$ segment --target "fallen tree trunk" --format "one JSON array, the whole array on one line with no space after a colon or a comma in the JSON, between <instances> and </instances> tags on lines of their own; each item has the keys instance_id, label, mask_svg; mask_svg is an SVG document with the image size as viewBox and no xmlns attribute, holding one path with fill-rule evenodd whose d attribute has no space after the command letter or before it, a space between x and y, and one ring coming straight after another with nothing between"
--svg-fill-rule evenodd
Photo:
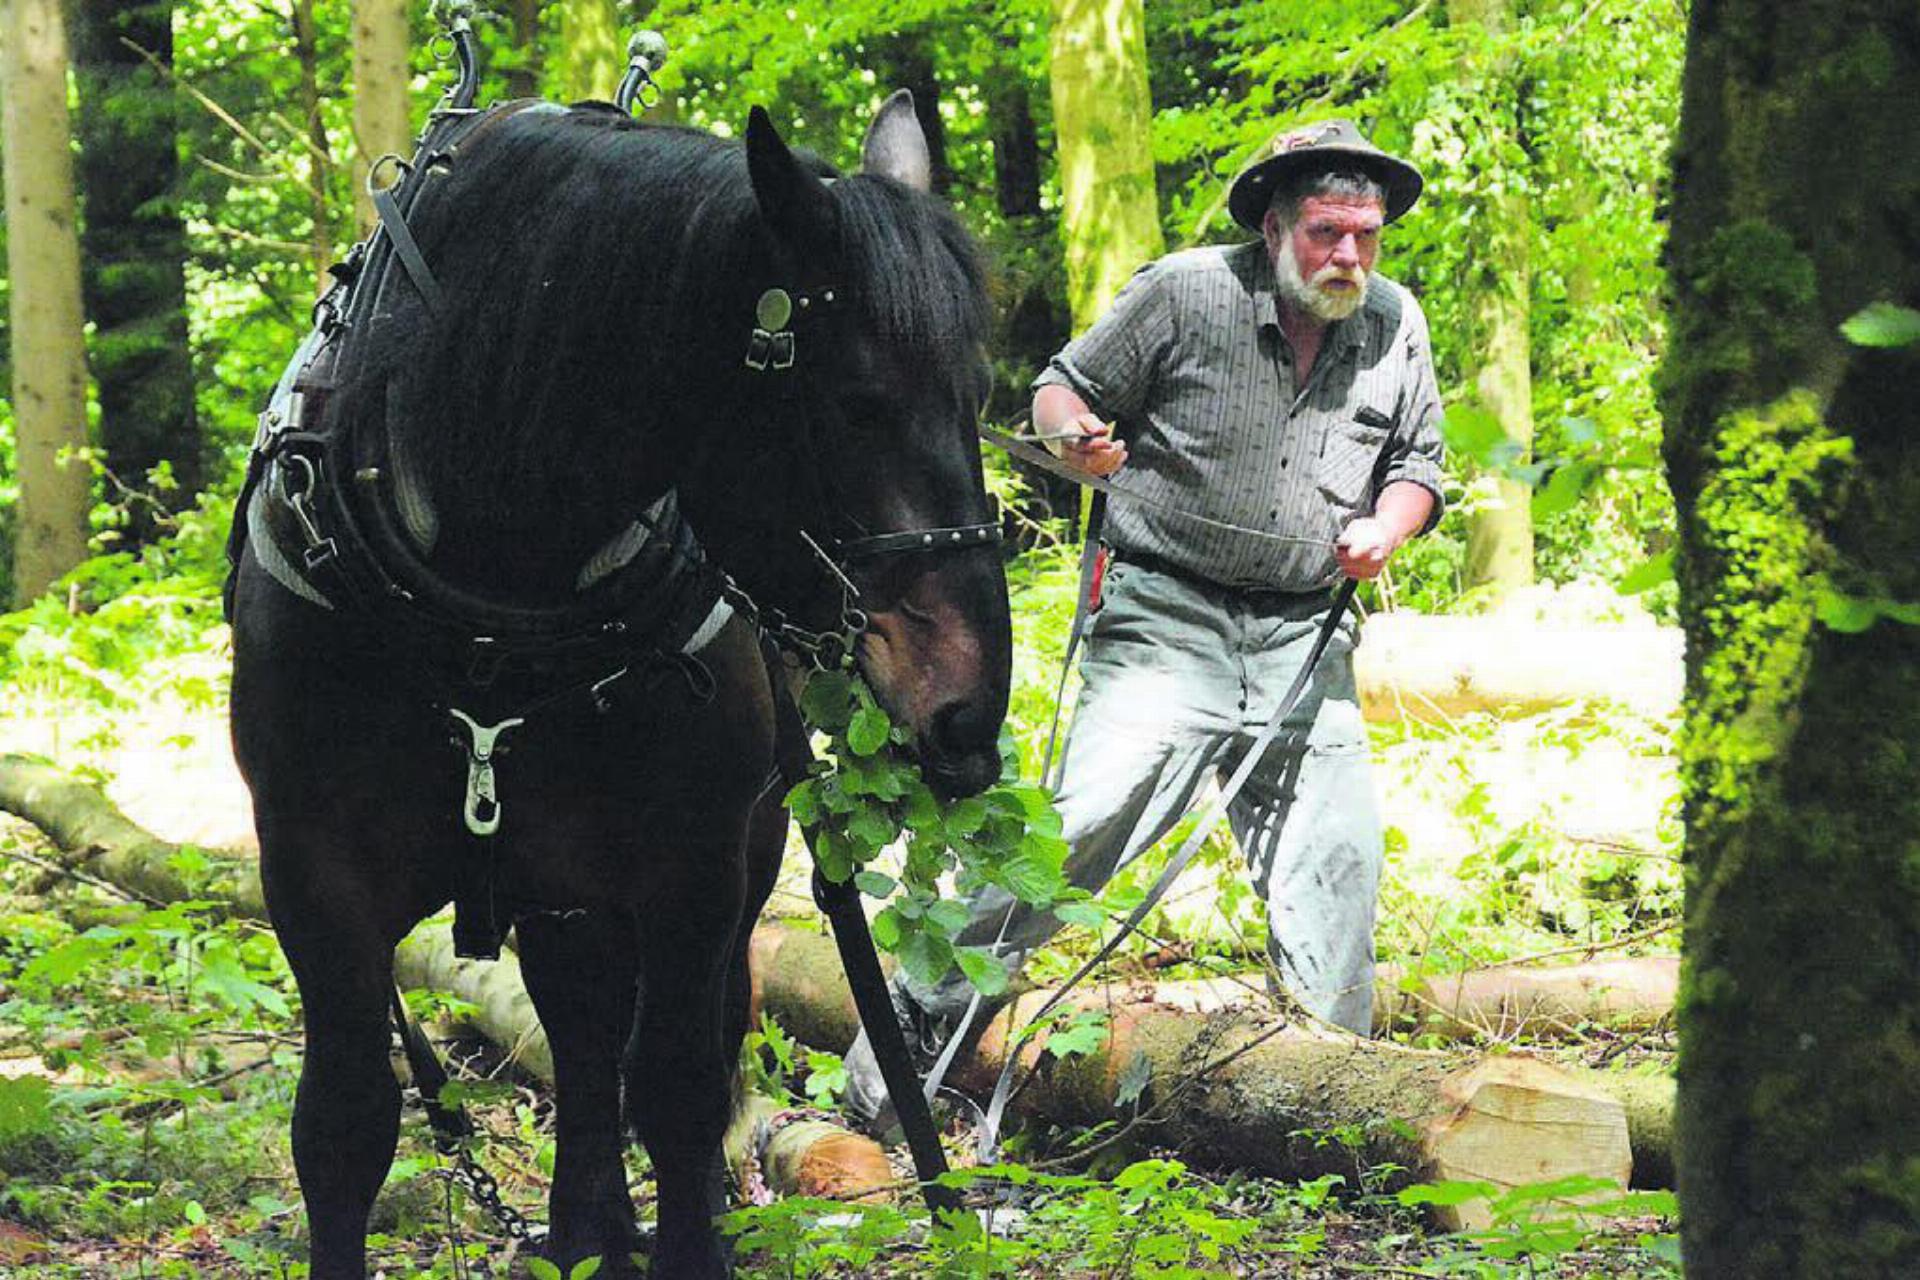
<instances>
[{"instance_id":1,"label":"fallen tree trunk","mask_svg":"<svg viewBox=\"0 0 1920 1280\"><path fill-rule=\"evenodd\" d=\"M1605 1073L1570 1071L1525 1058L1415 1052L1375 1041L1271 1025L1237 983L1162 984L1145 995L1090 991L1073 1001L1077 1010L1107 1013L1111 1035L1095 1054L1049 1065L1015 1098L1014 1114L1085 1126L1141 1114L1152 1117L1149 1133L1197 1161L1294 1179L1338 1172L1351 1181L1362 1170L1389 1162L1407 1167L1418 1180L1468 1179L1514 1185L1581 1172L1641 1185L1671 1171L1670 1081L1617 1084ZM797 1038L820 1047L843 1048L857 1032L857 1019L830 938L794 927L762 926L754 940L755 1000ZM954 1082L974 1091L989 1092L1005 1058L1008 1014L1002 1013L954 1068ZM1153 1084L1138 1108L1120 1105L1121 1081L1143 1074ZM1012 1017L1021 1026L1046 994L1030 991L1016 1003ZM1036 1042L1023 1051L1028 1067L1043 1050Z\"/></svg>"},{"instance_id":2,"label":"fallen tree trunk","mask_svg":"<svg viewBox=\"0 0 1920 1280\"><path fill-rule=\"evenodd\" d=\"M1369 616L1353 660L1363 714L1371 721L1447 720L1465 713L1495 711L1518 716L1578 702L1611 702L1657 718L1677 711L1683 678L1681 636L1677 628L1652 626L1552 625L1507 615L1437 616L1395 611Z\"/></svg>"},{"instance_id":3,"label":"fallen tree trunk","mask_svg":"<svg viewBox=\"0 0 1920 1280\"><path fill-rule=\"evenodd\" d=\"M182 858L189 848L161 840L129 820L95 787L48 763L16 755L0 755L0 809L17 815L45 832L63 852L63 866L105 879L132 896L160 903L200 900L221 902L232 915L264 921L267 915L256 862L196 849L192 858Z\"/></svg>"},{"instance_id":4,"label":"fallen tree trunk","mask_svg":"<svg viewBox=\"0 0 1920 1280\"><path fill-rule=\"evenodd\" d=\"M1630 1136L1640 1184L1671 1166L1671 1082L1593 1073L1571 1075L1519 1058L1476 1063L1468 1056L1413 1053L1373 1042L1263 1026L1251 1010L1231 1007L1245 994L1222 983L1162 984L1159 1001L1116 1003L1115 1033L1102 1053L1057 1066L1022 1093L1018 1110L1070 1124L1113 1120L1120 1073L1143 1066L1165 1093L1208 1063L1227 1058L1153 1118L1158 1131L1197 1159L1289 1176L1354 1172L1352 1161L1402 1163L1426 1178L1467 1177L1536 1181L1565 1164L1608 1169ZM224 896L238 915L264 918L256 868L247 860L212 857L209 871L190 882L175 870L176 849L129 822L95 789L37 761L0 756L0 806L40 826L68 853L87 851L93 873L161 901ZM805 1043L843 1049L858 1024L832 941L820 933L772 923L756 931L753 949L756 1002ZM551 1079L551 1059L514 965L457 960L447 927L432 923L402 945L395 962L407 984L449 991L477 1007L484 1032L536 1075ZM1004 1014L956 1078L987 1086L1004 1054ZM1370 1133L1356 1151L1295 1136L1298 1131ZM1564 1129L1551 1151L1530 1153L1522 1135ZM1419 1118L1411 1139L1382 1122L1395 1118ZM1106 1008L1110 996L1091 991L1081 1007ZM229 898L217 886L238 887Z\"/></svg>"},{"instance_id":5,"label":"fallen tree trunk","mask_svg":"<svg viewBox=\"0 0 1920 1280\"><path fill-rule=\"evenodd\" d=\"M235 916L266 921L257 865L253 860L196 849L191 876L182 872L181 847L158 839L125 817L98 789L45 763L17 756L0 756L0 807L42 829L61 849L63 865L107 881L126 893L160 903L197 900L217 901ZM879 1144L813 1117L790 1123L779 1102L748 1096L730 1129L727 1152L742 1186L750 1185L754 1172L776 1194L829 1197L869 1194L896 1181ZM554 1077L551 1050L520 976L517 958L509 950L495 963L457 958L449 924L430 920L402 942L395 955L395 975L402 986L448 993L475 1007L472 1024L517 1066L550 1085Z\"/></svg>"}]
</instances>

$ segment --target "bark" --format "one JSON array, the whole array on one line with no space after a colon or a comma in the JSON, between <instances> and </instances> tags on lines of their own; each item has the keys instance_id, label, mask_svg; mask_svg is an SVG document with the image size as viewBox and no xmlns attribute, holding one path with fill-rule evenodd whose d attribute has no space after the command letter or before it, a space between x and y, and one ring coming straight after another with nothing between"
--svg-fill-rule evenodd
<instances>
[{"instance_id":1,"label":"bark","mask_svg":"<svg viewBox=\"0 0 1920 1280\"><path fill-rule=\"evenodd\" d=\"M1611 703L1655 719L1673 713L1679 705L1683 675L1681 635L1672 627L1532 624L1501 615L1442 617L1403 613L1377 613L1366 621L1355 657L1355 670L1362 710L1371 722L1390 722L1408 719L1443 722L1466 713L1492 711L1519 716L1581 702Z\"/></svg>"},{"instance_id":2,"label":"bark","mask_svg":"<svg viewBox=\"0 0 1920 1280\"><path fill-rule=\"evenodd\" d=\"M1423 1034L1470 1040L1550 1039L1598 1026L1620 1031L1654 1029L1673 1015L1678 981L1677 956L1602 959L1567 966L1490 968L1407 980L1384 970L1376 981L1374 1019L1376 1030L1416 1029Z\"/></svg>"},{"instance_id":3,"label":"bark","mask_svg":"<svg viewBox=\"0 0 1920 1280\"><path fill-rule=\"evenodd\" d=\"M1534 431L1529 336L1531 214L1522 174L1496 171L1478 178L1492 189L1483 197L1480 222L1482 241L1470 290L1475 336L1468 349L1478 353L1481 362L1469 372L1478 403L1495 417L1523 463L1529 458ZM1530 486L1506 476L1488 476L1490 496L1467 517L1466 586L1487 588L1500 597L1533 581L1533 535ZM1492 130L1481 142L1497 151L1517 145L1519 87L1505 61L1471 60L1464 74L1483 82L1485 96L1497 105ZM1450 0L1449 11L1455 25L1477 28L1485 38L1502 35L1512 18L1513 0Z\"/></svg>"},{"instance_id":4,"label":"bark","mask_svg":"<svg viewBox=\"0 0 1920 1280\"><path fill-rule=\"evenodd\" d=\"M1686 724L1681 755L1688 866L1676 1143L1686 1269L1701 1276L1920 1276L1920 789L1914 786L1914 743L1920 739L1920 630L1832 600L1920 602L1920 346L1854 347L1838 327L1875 301L1920 307L1920 135L1910 124L1920 93L1920 15L1910 0L1715 0L1692 6L1667 260L1675 299L1662 385L1667 470L1679 513L1681 616L1687 639Z\"/></svg>"},{"instance_id":5,"label":"bark","mask_svg":"<svg viewBox=\"0 0 1920 1280\"><path fill-rule=\"evenodd\" d=\"M1524 1058L1417 1052L1348 1036L1274 1027L1253 1007L1224 1005L1208 1012L1089 991L1075 1004L1110 1014L1109 1041L1095 1054L1044 1070L1014 1101L1013 1114L1068 1125L1089 1125L1127 1118L1133 1110L1116 1102L1120 1079L1142 1059L1153 1083L1141 1108L1153 1116L1142 1135L1174 1147L1188 1160L1270 1176L1305 1178L1395 1162L1417 1180L1468 1178L1510 1185L1581 1173L1627 1182L1631 1169L1629 1109L1596 1074L1564 1071ZM763 926L754 936L756 1003L802 1042L839 1049L850 1043L858 1024L829 938L796 929ZM1002 1013L955 1065L953 1082L985 1097L1004 1060L1008 1014ZM1012 1017L1022 1026L1046 993L1029 992L1016 1003ZM1484 1223L1484 1207L1469 1206L1459 1224ZM1336 1131L1351 1136L1356 1146L1316 1140ZM1030 1061L1042 1048L1036 1042L1024 1054Z\"/></svg>"},{"instance_id":6,"label":"bark","mask_svg":"<svg viewBox=\"0 0 1920 1280\"><path fill-rule=\"evenodd\" d=\"M160 532L166 514L191 504L203 481L202 441L196 414L185 310L186 231L176 202L178 176L175 91L162 72L122 41L130 41L166 67L172 64L171 4L132 5L86 0L75 7L77 78L83 109L78 116L80 185L84 196L83 291L86 313L94 328L90 364L97 384L100 440L107 469L146 497L128 502L125 544L137 548ZM155 491L148 486L148 473L165 462L177 487Z\"/></svg>"},{"instance_id":7,"label":"bark","mask_svg":"<svg viewBox=\"0 0 1920 1280\"><path fill-rule=\"evenodd\" d=\"M410 62L408 10L405 0L352 0L353 130L356 150L352 170L356 220L362 234L369 232L377 220L365 186L369 167L385 155L411 156L412 146L409 89Z\"/></svg>"},{"instance_id":8,"label":"bark","mask_svg":"<svg viewBox=\"0 0 1920 1280\"><path fill-rule=\"evenodd\" d=\"M268 918L255 861L189 848L158 839L124 816L97 788L51 765L16 755L0 755L0 809L17 815L42 830L58 846L67 865L109 881L130 894L161 903L195 900L217 900L235 916L264 921ZM183 851L199 855L189 861L207 865L190 873L181 869Z\"/></svg>"},{"instance_id":9,"label":"bark","mask_svg":"<svg viewBox=\"0 0 1920 1280\"><path fill-rule=\"evenodd\" d=\"M515 61L504 71L508 97L514 99L539 96L542 67L542 48L540 40L540 0L510 0L508 15L512 24Z\"/></svg>"},{"instance_id":10,"label":"bark","mask_svg":"<svg viewBox=\"0 0 1920 1280\"><path fill-rule=\"evenodd\" d=\"M996 198L1000 212L1008 218L1027 218L1041 213L1041 160L1037 129L1033 118L1030 86L1020 67L1003 64L985 88L994 157Z\"/></svg>"},{"instance_id":11,"label":"bark","mask_svg":"<svg viewBox=\"0 0 1920 1280\"><path fill-rule=\"evenodd\" d=\"M6 0L0 30L0 92L4 113L4 172L17 485L13 538L12 595L23 605L86 558L90 475L86 461L62 452L84 449L87 442L85 358L81 282L67 98L68 48L59 0Z\"/></svg>"},{"instance_id":12,"label":"bark","mask_svg":"<svg viewBox=\"0 0 1920 1280\"><path fill-rule=\"evenodd\" d=\"M618 88L627 64L624 39L613 0L559 0L563 96L567 101L591 100L610 101Z\"/></svg>"},{"instance_id":13,"label":"bark","mask_svg":"<svg viewBox=\"0 0 1920 1280\"><path fill-rule=\"evenodd\" d=\"M327 273L335 258L329 201L333 166L318 90L318 47L313 0L293 0L293 20L296 56L300 67L300 102L302 119L307 132L308 186L312 222L311 245L316 294L324 292L330 282Z\"/></svg>"},{"instance_id":14,"label":"bark","mask_svg":"<svg viewBox=\"0 0 1920 1280\"><path fill-rule=\"evenodd\" d=\"M1075 331L1085 330L1102 314L1134 270L1164 252L1150 142L1152 112L1148 82L1142 0L1051 0L1049 66L1062 198L1061 226L1067 271L1067 287Z\"/></svg>"}]
</instances>

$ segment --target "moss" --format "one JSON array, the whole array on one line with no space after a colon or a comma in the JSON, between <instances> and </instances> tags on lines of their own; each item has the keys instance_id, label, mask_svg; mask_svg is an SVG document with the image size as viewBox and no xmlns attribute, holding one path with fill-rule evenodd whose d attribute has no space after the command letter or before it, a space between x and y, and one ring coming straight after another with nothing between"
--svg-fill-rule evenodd
<instances>
[{"instance_id":1,"label":"moss","mask_svg":"<svg viewBox=\"0 0 1920 1280\"><path fill-rule=\"evenodd\" d=\"M1806 667L1806 639L1816 624L1816 592L1830 557L1818 531L1839 508L1852 452L1850 440L1828 432L1813 394L1799 390L1763 408L1728 414L1710 451L1712 478L1698 498L1689 550L1689 642L1702 659L1692 666L1692 714L1681 749L1694 828L1738 822L1748 813L1753 772L1771 762L1791 740Z\"/></svg>"}]
</instances>

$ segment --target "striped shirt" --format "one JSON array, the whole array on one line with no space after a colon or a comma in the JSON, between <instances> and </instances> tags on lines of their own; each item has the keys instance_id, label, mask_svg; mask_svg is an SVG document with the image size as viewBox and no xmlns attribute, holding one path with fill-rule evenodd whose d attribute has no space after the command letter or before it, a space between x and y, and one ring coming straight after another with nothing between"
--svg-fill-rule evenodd
<instances>
[{"instance_id":1,"label":"striped shirt","mask_svg":"<svg viewBox=\"0 0 1920 1280\"><path fill-rule=\"evenodd\" d=\"M1108 507L1104 537L1119 550L1151 554L1225 586L1302 591L1328 586L1339 576L1332 540L1370 502L1371 471L1391 423L1396 441L1384 483L1407 480L1431 490L1440 517L1443 448L1437 425L1441 410L1424 314L1405 288L1374 275L1362 310L1328 327L1307 383L1300 387L1291 350L1280 329L1274 272L1263 243L1179 251L1136 272L1103 318L1061 350L1033 385L1066 385L1115 426L1129 459L1114 479L1123 487L1177 511L1116 497ZM1181 517L1185 511L1278 538L1226 530Z\"/></svg>"}]
</instances>

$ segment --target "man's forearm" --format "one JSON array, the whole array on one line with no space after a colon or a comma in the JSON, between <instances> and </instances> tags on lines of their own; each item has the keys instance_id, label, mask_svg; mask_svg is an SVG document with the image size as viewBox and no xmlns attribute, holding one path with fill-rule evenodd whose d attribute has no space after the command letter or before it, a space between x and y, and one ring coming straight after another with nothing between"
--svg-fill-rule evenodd
<instances>
[{"instance_id":1,"label":"man's forearm","mask_svg":"<svg viewBox=\"0 0 1920 1280\"><path fill-rule=\"evenodd\" d=\"M1434 498L1430 491L1418 483L1402 480L1388 484L1377 498L1374 515L1398 543L1404 543L1424 528L1433 510Z\"/></svg>"}]
</instances>

